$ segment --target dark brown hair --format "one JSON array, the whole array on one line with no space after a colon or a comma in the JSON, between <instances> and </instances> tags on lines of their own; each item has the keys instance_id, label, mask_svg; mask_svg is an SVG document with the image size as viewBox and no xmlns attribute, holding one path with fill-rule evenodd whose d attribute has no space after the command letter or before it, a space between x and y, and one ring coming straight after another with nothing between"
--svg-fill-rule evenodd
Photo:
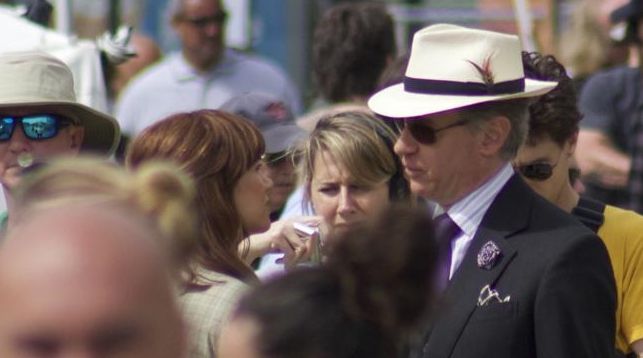
<instances>
[{"instance_id":1,"label":"dark brown hair","mask_svg":"<svg viewBox=\"0 0 643 358\"><path fill-rule=\"evenodd\" d=\"M582 115L577 107L577 97L575 88L564 67L551 55L544 56L536 52L523 52L523 64L526 78L559 82L553 90L542 96L529 106L529 132L527 140L527 144L534 144L543 139L549 138L561 146L577 132Z\"/></svg>"},{"instance_id":2,"label":"dark brown hair","mask_svg":"<svg viewBox=\"0 0 643 358\"><path fill-rule=\"evenodd\" d=\"M255 341L261 357L268 358L322 357L345 358L382 358L397 357L409 334L424 317L431 302L436 252L432 222L425 210L414 209L394 205L373 221L371 225L354 228L332 242L327 263L323 266L296 271L256 288L241 300L234 317L243 319L248 318L258 324L259 330Z\"/></svg>"},{"instance_id":3,"label":"dark brown hair","mask_svg":"<svg viewBox=\"0 0 643 358\"><path fill-rule=\"evenodd\" d=\"M197 243L195 265L226 274L247 281L256 279L250 267L243 262L238 253L238 246L245 236L238 210L234 205L233 190L239 180L263 155L265 146L261 133L252 123L239 116L216 110L200 110L192 112L175 114L149 127L132 141L129 148L126 160L127 166L136 167L149 160L167 159L173 162L192 176L196 186L197 198L196 202L201 228L202 237Z\"/></svg>"},{"instance_id":4,"label":"dark brown hair","mask_svg":"<svg viewBox=\"0 0 643 358\"><path fill-rule=\"evenodd\" d=\"M383 4L365 3L350 3L337 5L326 11L317 25L314 33L312 62L314 79L323 98L332 102L338 102L350 100L353 96L366 97L374 92L380 74L386 66L388 60L393 58L396 51L393 20Z\"/></svg>"}]
</instances>

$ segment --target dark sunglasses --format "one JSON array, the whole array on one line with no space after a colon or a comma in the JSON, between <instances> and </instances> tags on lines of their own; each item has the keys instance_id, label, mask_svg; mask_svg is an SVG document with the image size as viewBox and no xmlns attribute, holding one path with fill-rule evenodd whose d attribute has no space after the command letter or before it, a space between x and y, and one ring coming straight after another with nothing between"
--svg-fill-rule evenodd
<instances>
[{"instance_id":1,"label":"dark sunglasses","mask_svg":"<svg viewBox=\"0 0 643 358\"><path fill-rule=\"evenodd\" d=\"M192 18L188 17L180 17L181 20L188 23L193 26L201 29L211 24L218 25L222 25L226 21L228 16L227 12L221 11L211 16L203 17L196 17Z\"/></svg>"},{"instance_id":2,"label":"dark sunglasses","mask_svg":"<svg viewBox=\"0 0 643 358\"><path fill-rule=\"evenodd\" d=\"M572 167L573 168L569 168L568 174L569 176L569 180L572 186L576 184L576 182L580 179L581 173L580 169Z\"/></svg>"},{"instance_id":3,"label":"dark sunglasses","mask_svg":"<svg viewBox=\"0 0 643 358\"><path fill-rule=\"evenodd\" d=\"M74 124L71 120L57 115L49 114L34 114L22 116L8 116L4 115L0 116L0 142L10 140L18 123L20 123L25 137L31 140L43 140L50 139L56 136L61 128Z\"/></svg>"},{"instance_id":4,"label":"dark sunglasses","mask_svg":"<svg viewBox=\"0 0 643 358\"><path fill-rule=\"evenodd\" d=\"M515 167L524 177L532 180L540 181L544 181L548 179L552 176L554 168L558 164L552 164L544 162L537 162L519 166Z\"/></svg>"},{"instance_id":5,"label":"dark sunglasses","mask_svg":"<svg viewBox=\"0 0 643 358\"><path fill-rule=\"evenodd\" d=\"M454 127L466 125L469 121L466 119L462 119L444 127L436 129L425 124L424 124L419 120L408 120L396 120L395 123L400 131L407 129L413 138L418 142L422 144L434 144L437 140L437 133Z\"/></svg>"}]
</instances>

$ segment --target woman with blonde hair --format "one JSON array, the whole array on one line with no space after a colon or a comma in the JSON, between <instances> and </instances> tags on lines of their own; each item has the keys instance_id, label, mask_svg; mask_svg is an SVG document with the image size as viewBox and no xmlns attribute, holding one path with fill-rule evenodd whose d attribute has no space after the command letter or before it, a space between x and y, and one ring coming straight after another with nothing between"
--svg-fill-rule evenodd
<instances>
[{"instance_id":1,"label":"woman with blonde hair","mask_svg":"<svg viewBox=\"0 0 643 358\"><path fill-rule=\"evenodd\" d=\"M287 259L294 262L306 258L315 240L307 240L296 233L291 222L278 222L271 225L269 218L270 209L268 195L272 186L263 157L265 147L261 132L249 121L236 115L216 110L199 110L199 111L175 114L149 127L131 142L126 158L126 164L133 169L150 160L167 160L173 162L192 177L196 190L196 215L200 225L200 233L196 241L195 253L190 265L190 272L192 277L181 297L182 304L193 330L192 357L208 357L213 356L220 327L242 292L258 280L247 263L250 258L276 248L286 253Z\"/></svg>"},{"instance_id":2,"label":"woman with blonde hair","mask_svg":"<svg viewBox=\"0 0 643 358\"><path fill-rule=\"evenodd\" d=\"M303 146L300 157L300 168L303 185L292 197L284 212L288 215L297 215L314 213L322 219L321 231L324 238L328 239L365 220L374 216L394 202L411 204L409 185L403 175L401 164L393 149L397 136L394 130L374 115L357 111L352 112L343 112L325 117L320 120ZM280 255L270 254L263 258L258 274L262 277L269 277L284 271L278 262ZM297 195L303 199L298 202Z\"/></svg>"},{"instance_id":3,"label":"woman with blonde hair","mask_svg":"<svg viewBox=\"0 0 643 358\"><path fill-rule=\"evenodd\" d=\"M322 217L328 234L365 220L388 206L392 202L408 201L410 194L408 183L404 177L398 157L394 154L393 149L397 136L393 130L377 117L363 112L344 112L321 119L305 144L301 160L301 172L304 185L304 202L309 202L316 213Z\"/></svg>"}]
</instances>

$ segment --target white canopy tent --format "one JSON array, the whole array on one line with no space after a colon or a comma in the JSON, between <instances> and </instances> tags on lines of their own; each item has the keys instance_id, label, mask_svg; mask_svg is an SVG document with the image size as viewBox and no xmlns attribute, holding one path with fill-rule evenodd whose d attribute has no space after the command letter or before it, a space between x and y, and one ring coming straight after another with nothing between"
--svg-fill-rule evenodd
<instances>
[{"instance_id":1,"label":"white canopy tent","mask_svg":"<svg viewBox=\"0 0 643 358\"><path fill-rule=\"evenodd\" d=\"M78 39L72 36L67 36L29 21L21 16L13 7L0 7L0 53L13 51L42 50L60 59L70 67L74 76L76 94L79 102L101 111L107 111L107 104L106 89L100 59L99 50L93 41Z\"/></svg>"}]
</instances>

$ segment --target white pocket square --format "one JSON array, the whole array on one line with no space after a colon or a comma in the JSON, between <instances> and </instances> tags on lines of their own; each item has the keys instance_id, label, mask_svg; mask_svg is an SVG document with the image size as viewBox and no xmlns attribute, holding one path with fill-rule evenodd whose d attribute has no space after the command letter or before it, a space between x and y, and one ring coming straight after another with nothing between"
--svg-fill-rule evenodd
<instances>
[{"instance_id":1,"label":"white pocket square","mask_svg":"<svg viewBox=\"0 0 643 358\"><path fill-rule=\"evenodd\" d=\"M502 303L506 303L510 301L510 295L508 295L503 298L501 298L498 292L490 287L487 283L481 290L478 299L477 305L479 307L488 305L493 302Z\"/></svg>"}]
</instances>

